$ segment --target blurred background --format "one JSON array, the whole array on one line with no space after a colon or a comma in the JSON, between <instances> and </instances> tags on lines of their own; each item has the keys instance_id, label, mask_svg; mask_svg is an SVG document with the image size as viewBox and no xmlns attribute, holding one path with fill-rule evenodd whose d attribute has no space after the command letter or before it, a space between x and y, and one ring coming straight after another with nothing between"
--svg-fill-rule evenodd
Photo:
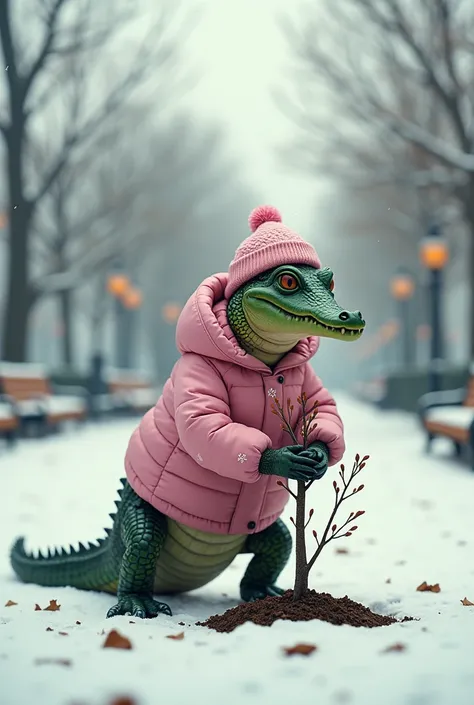
<instances>
[{"instance_id":1,"label":"blurred background","mask_svg":"<svg viewBox=\"0 0 474 705\"><path fill-rule=\"evenodd\" d=\"M106 393L105 381L141 380L158 387L166 380L177 357L174 341L176 319L187 298L206 275L225 270L237 246L248 234L247 215L260 202L277 205L285 222L314 244L323 261L335 271L336 297L343 307L362 310L368 326L358 346L323 340L315 365L326 385L386 406L413 410L421 393L463 385L474 349L473 318L474 286L474 170L473 9L471 1L349 0L285 1L155 0L6 0L0 6L0 41L3 63L0 86L1 178L0 185L0 361L41 366L51 385Z\"/></svg>"}]
</instances>

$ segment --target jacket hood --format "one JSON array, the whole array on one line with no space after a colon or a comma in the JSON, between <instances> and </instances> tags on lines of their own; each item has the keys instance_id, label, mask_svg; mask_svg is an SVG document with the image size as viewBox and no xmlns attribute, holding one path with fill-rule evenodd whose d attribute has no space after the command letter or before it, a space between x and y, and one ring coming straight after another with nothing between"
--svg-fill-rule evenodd
<instances>
[{"instance_id":1,"label":"jacket hood","mask_svg":"<svg viewBox=\"0 0 474 705\"><path fill-rule=\"evenodd\" d=\"M255 358L240 347L230 327L227 317L227 300L224 293L228 280L228 273L218 273L205 279L186 303L177 322L176 335L176 344L180 353L193 353L238 365L245 368L269 372L270 368L264 363ZM320 337L312 336L302 340L286 355L280 360L275 369L280 370L296 367L305 363L317 352L320 342Z\"/></svg>"}]
</instances>

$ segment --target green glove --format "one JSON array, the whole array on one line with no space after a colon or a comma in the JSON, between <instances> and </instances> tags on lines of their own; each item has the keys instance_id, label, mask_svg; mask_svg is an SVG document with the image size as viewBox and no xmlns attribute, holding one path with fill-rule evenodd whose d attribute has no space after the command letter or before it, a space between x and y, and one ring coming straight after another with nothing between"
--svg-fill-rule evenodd
<instances>
[{"instance_id":1,"label":"green glove","mask_svg":"<svg viewBox=\"0 0 474 705\"><path fill-rule=\"evenodd\" d=\"M306 450L301 451L300 457L310 457L314 459L317 464L315 468L316 475L313 479L321 479L328 469L329 455L329 450L327 445L320 441L312 443Z\"/></svg>"},{"instance_id":2,"label":"green glove","mask_svg":"<svg viewBox=\"0 0 474 705\"><path fill-rule=\"evenodd\" d=\"M259 466L259 472L266 475L274 475L288 479L308 481L319 479L319 475L322 461L319 452L320 448L308 449L305 452L302 445L284 447L280 449L268 449L262 454Z\"/></svg>"}]
</instances>

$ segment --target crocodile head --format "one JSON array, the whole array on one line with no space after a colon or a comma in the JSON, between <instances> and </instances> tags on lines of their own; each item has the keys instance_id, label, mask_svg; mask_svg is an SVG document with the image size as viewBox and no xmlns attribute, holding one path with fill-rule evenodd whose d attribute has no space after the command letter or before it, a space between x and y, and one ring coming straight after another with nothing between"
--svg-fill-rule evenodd
<instances>
[{"instance_id":1,"label":"crocodile head","mask_svg":"<svg viewBox=\"0 0 474 705\"><path fill-rule=\"evenodd\" d=\"M359 340L365 326L361 312L345 310L335 301L333 272L328 268L317 269L311 266L283 265L268 271L246 283L233 294L228 305L228 315L229 323L241 347L251 354L269 365L275 364L301 340L309 336L327 337L348 342Z\"/></svg>"}]
</instances>

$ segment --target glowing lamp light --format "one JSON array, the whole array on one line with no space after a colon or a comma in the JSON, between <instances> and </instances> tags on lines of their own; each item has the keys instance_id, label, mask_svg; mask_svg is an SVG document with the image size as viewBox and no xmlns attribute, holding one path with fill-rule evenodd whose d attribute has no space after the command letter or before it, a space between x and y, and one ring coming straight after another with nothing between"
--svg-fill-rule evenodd
<instances>
[{"instance_id":1,"label":"glowing lamp light","mask_svg":"<svg viewBox=\"0 0 474 705\"><path fill-rule=\"evenodd\" d=\"M137 309L141 306L143 298L141 292L137 289L133 289L135 288L129 290L124 298L124 304L126 308L131 309Z\"/></svg>"},{"instance_id":2,"label":"glowing lamp light","mask_svg":"<svg viewBox=\"0 0 474 705\"><path fill-rule=\"evenodd\" d=\"M405 301L410 299L414 295L415 285L413 279L409 274L400 272L400 273L393 277L390 284L391 295L398 301Z\"/></svg>"},{"instance_id":3,"label":"glowing lamp light","mask_svg":"<svg viewBox=\"0 0 474 705\"><path fill-rule=\"evenodd\" d=\"M119 297L124 296L127 292L130 286L129 278L124 274L115 273L109 276L107 283L107 288L110 294L114 296Z\"/></svg>"},{"instance_id":4,"label":"glowing lamp light","mask_svg":"<svg viewBox=\"0 0 474 705\"><path fill-rule=\"evenodd\" d=\"M431 326L428 324L419 324L417 327L416 332L416 336L419 341L426 341L430 339L431 335Z\"/></svg>"},{"instance_id":5,"label":"glowing lamp light","mask_svg":"<svg viewBox=\"0 0 474 705\"><path fill-rule=\"evenodd\" d=\"M168 323L175 323L178 319L182 309L180 305L174 302L169 302L163 306L162 311L162 315L164 320Z\"/></svg>"},{"instance_id":6,"label":"glowing lamp light","mask_svg":"<svg viewBox=\"0 0 474 705\"><path fill-rule=\"evenodd\" d=\"M440 270L445 267L449 260L449 251L447 242L441 235L437 226L432 226L428 235L421 240L420 247L420 259L423 266L430 270Z\"/></svg>"}]
</instances>

